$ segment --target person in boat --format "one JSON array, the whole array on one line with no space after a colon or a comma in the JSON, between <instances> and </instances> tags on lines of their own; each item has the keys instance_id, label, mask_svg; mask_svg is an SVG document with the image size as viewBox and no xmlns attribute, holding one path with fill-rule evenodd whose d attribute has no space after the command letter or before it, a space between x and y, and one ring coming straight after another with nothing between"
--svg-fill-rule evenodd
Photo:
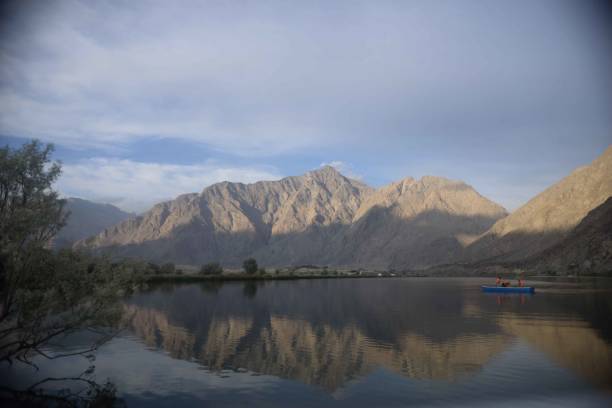
<instances>
[{"instance_id":1,"label":"person in boat","mask_svg":"<svg viewBox=\"0 0 612 408\"><path fill-rule=\"evenodd\" d=\"M519 275L518 282L518 287L522 287L524 286L524 282L522 277L520 276Z\"/></svg>"},{"instance_id":2,"label":"person in boat","mask_svg":"<svg viewBox=\"0 0 612 408\"><path fill-rule=\"evenodd\" d=\"M496 280L496 286L500 286L502 282L501 278L498 274Z\"/></svg>"}]
</instances>

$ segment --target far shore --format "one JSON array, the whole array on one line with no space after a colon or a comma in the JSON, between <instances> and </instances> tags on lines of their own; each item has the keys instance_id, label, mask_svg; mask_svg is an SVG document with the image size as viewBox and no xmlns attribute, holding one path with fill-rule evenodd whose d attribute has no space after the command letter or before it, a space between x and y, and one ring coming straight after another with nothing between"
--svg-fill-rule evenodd
<instances>
[{"instance_id":1,"label":"far shore","mask_svg":"<svg viewBox=\"0 0 612 408\"><path fill-rule=\"evenodd\" d=\"M252 281L275 280L323 279L337 279L376 278L408 277L408 275L393 274L387 273L349 273L327 274L316 273L312 274L280 274L268 273L264 274L230 273L226 273L219 275L187 274L173 274L167 274L145 275L145 281L150 283L161 282L189 282L212 281Z\"/></svg>"},{"instance_id":2,"label":"far shore","mask_svg":"<svg viewBox=\"0 0 612 408\"><path fill-rule=\"evenodd\" d=\"M496 275L492 273L480 274L444 274L434 273L430 274L420 271L418 272L390 273L391 272L364 272L330 273L326 274L320 273L301 273L295 274L283 273L279 274L271 273L259 274L249 274L241 272L232 272L219 275L206 275L194 273L182 274L165 274L145 275L144 280L148 283L160 283L167 282L184 283L208 281L260 281L283 280L326 279L357 279L380 278L477 278L495 278ZM547 275L525 274L526 279L551 279L612 278L611 276L591 275L567 275L559 276ZM515 278L509 274L504 274L504 278L509 279Z\"/></svg>"}]
</instances>

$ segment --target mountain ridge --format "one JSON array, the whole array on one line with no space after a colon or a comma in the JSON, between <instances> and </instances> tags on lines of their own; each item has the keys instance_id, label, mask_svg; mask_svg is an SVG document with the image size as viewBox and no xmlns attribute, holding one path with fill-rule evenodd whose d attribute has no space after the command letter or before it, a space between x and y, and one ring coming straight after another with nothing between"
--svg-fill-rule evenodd
<instances>
[{"instance_id":1,"label":"mountain ridge","mask_svg":"<svg viewBox=\"0 0 612 408\"><path fill-rule=\"evenodd\" d=\"M472 234L484 232L495 220L506 215L505 209L480 195L470 186L462 182L434 176L426 176L418 180L409 177L376 190L359 181L346 177L329 165L298 176L291 176L275 181L262 181L250 184L222 182L206 187L201 193L184 194L172 200L157 204L141 216L112 227L97 235L78 243L76 247L98 250L106 248L111 252L120 256L147 256L150 250L176 262L220 261L238 265L245 256L255 256L266 265L288 265L303 263L355 264L350 250L341 247L341 243L359 234L359 229L350 231L355 222L372 223L369 213L377 206L388 212L387 225L395 225L397 217L404 222L426 212L450 213L461 217L475 215L483 218L467 224L463 222L457 233ZM446 237L449 229L440 225L430 229L427 235L421 227L421 238L430 241ZM371 264L389 267L390 263L382 260L396 255L383 250ZM448 217L438 216L441 220L431 219L429 224L448 223ZM470 198L463 204L458 202Z\"/></svg>"},{"instance_id":2,"label":"mountain ridge","mask_svg":"<svg viewBox=\"0 0 612 408\"><path fill-rule=\"evenodd\" d=\"M589 212L574 229L559 242L525 261L526 265L543 273L566 273L575 274L583 271L587 273L602 274L612 271L612 197L609 197L604 203Z\"/></svg>"},{"instance_id":3,"label":"mountain ridge","mask_svg":"<svg viewBox=\"0 0 612 408\"><path fill-rule=\"evenodd\" d=\"M467 247L464 261L472 261L488 259L502 262L521 260L535 255L559 242L576 227L589 212L604 203L612 194L612 145L588 165L578 167L567 176L543 191L503 219L498 221L486 232Z\"/></svg>"},{"instance_id":4,"label":"mountain ridge","mask_svg":"<svg viewBox=\"0 0 612 408\"><path fill-rule=\"evenodd\" d=\"M189 193L156 205L142 215L109 228L96 236L78 242L75 246L118 256L139 257L152 260L196 264L213 261L236 267L247 257L254 257L264 266L288 266L304 264L392 269L425 269L438 265L470 265L515 264L535 257L569 237L586 216L612 196L612 146L589 165L581 166L510 214L501 206L489 200L465 182L436 176L408 177L375 189L357 180L348 178L330 166L274 181L261 181L249 184L222 182L206 187L199 193Z\"/></svg>"}]
</instances>

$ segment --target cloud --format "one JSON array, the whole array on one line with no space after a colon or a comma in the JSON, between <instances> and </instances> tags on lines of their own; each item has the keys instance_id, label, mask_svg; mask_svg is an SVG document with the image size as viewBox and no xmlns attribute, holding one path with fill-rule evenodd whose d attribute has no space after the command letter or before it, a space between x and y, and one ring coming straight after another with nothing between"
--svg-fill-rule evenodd
<instances>
[{"instance_id":1,"label":"cloud","mask_svg":"<svg viewBox=\"0 0 612 408\"><path fill-rule=\"evenodd\" d=\"M270 167L229 166L211 161L196 165L176 165L139 162L108 158L94 158L63 166L63 172L57 184L57 188L64 196L73 196L116 205L125 210L139 212L146 210L155 203L175 198L178 195L190 192L199 192L205 187L217 182L228 181L249 183L261 180L273 180L281 178L277 171Z\"/></svg>"},{"instance_id":2,"label":"cloud","mask_svg":"<svg viewBox=\"0 0 612 408\"><path fill-rule=\"evenodd\" d=\"M329 166L333 167L345 176L357 180L363 180L363 176L356 173L353 166L349 163L343 161L337 160L333 160L329 162L324 162L320 164L320 167Z\"/></svg>"},{"instance_id":3,"label":"cloud","mask_svg":"<svg viewBox=\"0 0 612 408\"><path fill-rule=\"evenodd\" d=\"M577 21L578 35L564 21L580 9L555 2L523 2L482 7L476 2L458 6L450 2L341 2L329 3L241 2L88 2L69 1L29 2L6 17L0 39L0 133L23 137L36 137L74 147L113 147L152 137L174 138L198 143L226 153L245 156L275 156L317 148L342 148L350 142L352 148L367 151L408 149L435 146L466 146L485 143L494 149L507 146L506 133L517 143L528 143L536 136L553 142L567 137L558 130L597 124L609 131L609 48L601 41L592 41L593 32L586 29L596 20Z\"/></svg>"}]
</instances>

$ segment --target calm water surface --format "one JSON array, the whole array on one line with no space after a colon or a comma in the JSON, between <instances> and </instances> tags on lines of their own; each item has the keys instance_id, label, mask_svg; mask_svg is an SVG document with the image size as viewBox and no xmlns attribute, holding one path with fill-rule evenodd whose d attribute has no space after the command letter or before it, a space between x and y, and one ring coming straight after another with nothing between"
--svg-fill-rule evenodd
<instances>
[{"instance_id":1,"label":"calm water surface","mask_svg":"<svg viewBox=\"0 0 612 408\"><path fill-rule=\"evenodd\" d=\"M608 281L566 282L535 282L536 295L492 295L480 292L480 284L492 282L478 279L339 279L288 281L216 283L156 286L131 298L124 307L131 320L130 329L98 350L95 363L97 380L111 379L129 406L336 406L349 407L441 405L466 406L482 405L533 406L612 406L612 292ZM88 362L72 358L51 366L43 362L39 374L17 367L8 373L14 382L29 381L38 376L77 374Z\"/></svg>"}]
</instances>

